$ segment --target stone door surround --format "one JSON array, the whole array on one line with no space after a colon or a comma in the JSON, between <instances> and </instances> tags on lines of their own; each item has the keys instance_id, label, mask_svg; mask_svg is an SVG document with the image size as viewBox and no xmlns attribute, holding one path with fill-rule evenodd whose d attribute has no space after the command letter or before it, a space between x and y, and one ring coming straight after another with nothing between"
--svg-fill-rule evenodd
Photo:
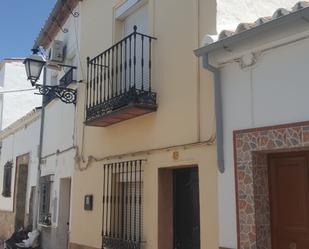
<instances>
[{"instance_id":1,"label":"stone door surround","mask_svg":"<svg viewBox=\"0 0 309 249\"><path fill-rule=\"evenodd\" d=\"M236 199L237 219L238 249L271 249L271 237L270 216L269 195L268 180L267 153L294 151L309 149L309 121L282 125L234 131L234 154L235 176Z\"/></svg>"}]
</instances>

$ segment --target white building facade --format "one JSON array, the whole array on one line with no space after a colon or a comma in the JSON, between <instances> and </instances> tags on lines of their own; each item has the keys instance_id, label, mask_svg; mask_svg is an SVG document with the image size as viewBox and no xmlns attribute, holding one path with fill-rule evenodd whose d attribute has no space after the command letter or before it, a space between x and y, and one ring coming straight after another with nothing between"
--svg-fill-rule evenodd
<instances>
[{"instance_id":1,"label":"white building facade","mask_svg":"<svg viewBox=\"0 0 309 249\"><path fill-rule=\"evenodd\" d=\"M0 197L0 239L8 239L14 231L33 223L33 217L37 215L38 227L41 233L41 248L52 248L63 249L67 248L69 239L70 213L70 199L76 152L75 147L75 104L66 104L52 94L43 97L43 110L37 111L26 116L22 111L33 105L42 106L42 96L33 94L39 91L27 91L31 85L27 80L23 60L5 60L1 65L0 80L4 90L2 107L3 111L3 126L7 128L1 133L2 149L0 159L0 180L2 185L0 189L3 193ZM45 84L49 86L60 86L74 89L77 81L77 69L79 62L78 55L79 19L69 12L66 5L62 5L62 1L58 1L43 28L44 32L40 32L34 46L46 39L44 47L46 58L53 66L48 66L37 84ZM25 116L16 124L8 125L17 116ZM22 187L27 185L25 193L18 194ZM27 174L25 172L24 166L29 164ZM20 195L22 195L22 202L18 200ZM53 16L57 13L57 21ZM72 10L78 14L78 9ZM37 179L39 173L39 187ZM14 92L25 89L25 91ZM65 12L65 17L61 16ZM19 179L23 179L20 184ZM23 215L23 220L19 219Z\"/></svg>"},{"instance_id":2,"label":"white building facade","mask_svg":"<svg viewBox=\"0 0 309 249\"><path fill-rule=\"evenodd\" d=\"M308 248L309 214L308 142L309 101L307 95L309 89L308 80L308 40L309 30L305 20L309 13L308 2L300 2L291 9L278 9L271 18L263 18L251 24L240 24L235 32L222 32L219 36L219 40L196 50L196 54L203 57L205 67L213 71L215 76L215 84L220 85L217 97L217 115L223 119L222 129L217 127L217 133L223 135L222 152L224 163L219 176L219 203L220 245L224 248L239 248L243 249L260 248Z\"/></svg>"},{"instance_id":3,"label":"white building facade","mask_svg":"<svg viewBox=\"0 0 309 249\"><path fill-rule=\"evenodd\" d=\"M36 184L36 180L38 164L38 152L40 121L40 109L36 109L34 110L12 124L1 132L0 136L2 144L0 162L0 177L1 181L0 188L0 218L1 222L0 231L0 239L8 238L13 232L22 227L32 224L32 213L34 201L34 195Z\"/></svg>"},{"instance_id":4,"label":"white building facade","mask_svg":"<svg viewBox=\"0 0 309 249\"><path fill-rule=\"evenodd\" d=\"M43 128L40 183L39 210L38 226L41 232L41 246L45 249L53 248L66 249L68 245L69 237L71 196L72 178L74 170L76 150L75 143L75 104L66 104L53 95L43 96L44 108ZM79 18L68 12L67 6L63 5L62 1L58 1L46 22L42 30L39 34L34 46L42 46L44 48L48 63L55 65L61 64L63 66L46 67L45 84L48 86L57 86L71 88L76 88L77 76L77 70L79 63L78 53L79 22ZM74 12L78 13L78 7L75 6ZM52 30L57 27L55 32Z\"/></svg>"},{"instance_id":5,"label":"white building facade","mask_svg":"<svg viewBox=\"0 0 309 249\"><path fill-rule=\"evenodd\" d=\"M33 95L34 91L31 91L33 88L26 78L26 74L25 69L23 63L24 58L8 58L1 61L0 62L0 125L1 129L4 129L14 122L22 117L35 108L41 106L41 96L37 95Z\"/></svg>"}]
</instances>

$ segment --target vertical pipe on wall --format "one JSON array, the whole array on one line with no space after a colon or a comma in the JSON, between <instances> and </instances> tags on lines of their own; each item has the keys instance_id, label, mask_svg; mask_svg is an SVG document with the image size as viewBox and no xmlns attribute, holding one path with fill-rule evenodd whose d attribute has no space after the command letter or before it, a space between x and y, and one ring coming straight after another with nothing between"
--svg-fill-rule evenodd
<instances>
[{"instance_id":1,"label":"vertical pipe on wall","mask_svg":"<svg viewBox=\"0 0 309 249\"><path fill-rule=\"evenodd\" d=\"M42 97L42 107L40 125L40 133L38 151L38 162L37 175L36 184L35 197L33 215L33 230L36 230L38 225L39 210L40 192L40 180L41 172L42 154L43 146L44 128L45 112L45 108L46 102L44 97ZM43 85L46 85L46 79L47 79L46 75L47 71L45 66L43 72Z\"/></svg>"},{"instance_id":2,"label":"vertical pipe on wall","mask_svg":"<svg viewBox=\"0 0 309 249\"><path fill-rule=\"evenodd\" d=\"M221 85L220 73L219 69L209 64L209 61L208 54L203 55L203 66L211 72L213 73L214 79L214 85L215 105L215 109L216 127L216 131L217 151L217 155L218 169L220 173L224 173L225 169L224 160L224 151L223 144L224 140L223 133L223 121L222 106Z\"/></svg>"},{"instance_id":3,"label":"vertical pipe on wall","mask_svg":"<svg viewBox=\"0 0 309 249\"><path fill-rule=\"evenodd\" d=\"M197 110L196 108L197 122L197 133L196 131L197 141L200 142L201 140L201 109L200 104L201 106L201 101L200 92L201 88L200 83L201 85L200 79L201 81L200 74L200 64L198 59L197 58L196 65L196 82L197 86L196 93L197 99L196 97ZM199 22L200 24L199 5L199 0L195 0L194 3L194 10L195 14L194 27L195 37L195 41L197 48L199 45L200 37L199 33L200 31Z\"/></svg>"}]
</instances>

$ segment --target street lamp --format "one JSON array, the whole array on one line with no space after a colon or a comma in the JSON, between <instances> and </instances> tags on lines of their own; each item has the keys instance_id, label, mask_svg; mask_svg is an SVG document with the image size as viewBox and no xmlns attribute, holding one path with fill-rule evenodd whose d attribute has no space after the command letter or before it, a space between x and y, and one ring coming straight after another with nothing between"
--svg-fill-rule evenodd
<instances>
[{"instance_id":1,"label":"street lamp","mask_svg":"<svg viewBox=\"0 0 309 249\"><path fill-rule=\"evenodd\" d=\"M51 63L45 59L44 52L37 48L32 50L33 54L25 59L24 62L25 67L27 76L27 80L30 80L32 86L39 90L39 94L50 97L59 98L63 102L68 104L71 103L76 104L76 99L77 93L75 89L68 88L64 86L60 85L52 86L46 84L46 76L47 68L51 66L51 65L59 67L66 67L70 68L70 72L73 73L73 69L76 69L76 67L68 65L59 64ZM46 100L45 102L43 97L42 106L40 128L40 136L38 152L38 156L39 160L38 164L37 175L35 199L35 203L33 213L33 228L37 228L38 220L39 203L40 197L39 193L41 172L42 157L43 139L44 130L45 112ZM40 78L43 69L43 84L37 84L37 82Z\"/></svg>"},{"instance_id":2,"label":"street lamp","mask_svg":"<svg viewBox=\"0 0 309 249\"><path fill-rule=\"evenodd\" d=\"M26 69L27 79L31 81L32 86L35 86L36 82L39 80L42 70L46 63L45 59L40 55L38 53L39 50L37 49L32 49L33 54L24 60L24 64Z\"/></svg>"},{"instance_id":3,"label":"street lamp","mask_svg":"<svg viewBox=\"0 0 309 249\"><path fill-rule=\"evenodd\" d=\"M25 59L24 63L28 80L30 80L32 86L36 87L39 91L40 96L41 95L58 98L63 102L68 104L72 103L76 104L76 91L77 90L58 85L54 86L50 86L46 85L45 79L45 75L43 85L37 84L37 82L40 78L41 73L43 68L48 68L48 63L42 55L43 54L38 54L40 50L38 49L32 49L33 54ZM62 64L57 64L57 66L62 67L68 67L72 69L76 69L76 67Z\"/></svg>"}]
</instances>

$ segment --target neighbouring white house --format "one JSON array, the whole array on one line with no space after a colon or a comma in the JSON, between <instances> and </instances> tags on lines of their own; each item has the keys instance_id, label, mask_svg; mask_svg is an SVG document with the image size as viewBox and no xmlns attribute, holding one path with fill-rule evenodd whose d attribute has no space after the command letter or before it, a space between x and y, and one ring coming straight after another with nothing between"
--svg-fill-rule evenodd
<instances>
[{"instance_id":1,"label":"neighbouring white house","mask_svg":"<svg viewBox=\"0 0 309 249\"><path fill-rule=\"evenodd\" d=\"M34 89L27 81L26 75L25 68L23 64L23 58L8 58L0 61L0 129L4 129L17 120L25 115L33 109L37 107L41 106L42 100L41 95L33 95Z\"/></svg>"},{"instance_id":2,"label":"neighbouring white house","mask_svg":"<svg viewBox=\"0 0 309 249\"><path fill-rule=\"evenodd\" d=\"M63 249L67 248L69 239L71 194L71 186L75 165L76 148L75 143L75 116L76 108L74 103L66 104L59 98L52 94L43 98L44 103L43 106L44 110L42 130L43 134L42 141L42 146L40 184L39 211L38 227L41 232L41 248L45 249L54 248ZM54 8L40 31L33 47L40 47L44 50L48 65L46 69L45 82L47 86L64 87L73 89L76 88L77 76L77 69L79 66L79 26L80 18L78 15L78 1L72 1L69 4L64 1L57 1Z\"/></svg>"},{"instance_id":3,"label":"neighbouring white house","mask_svg":"<svg viewBox=\"0 0 309 249\"><path fill-rule=\"evenodd\" d=\"M70 219L70 202L72 176L74 171L76 151L74 134L75 130L75 104L67 104L63 102L53 94L48 95L43 97L43 107L32 112L9 126L9 124L16 115L23 116L26 109L42 105L42 96L33 94L40 91L26 91L32 88L27 78L23 59L8 59L3 61L0 73L0 82L3 87L0 91L5 92L2 98L6 100L0 107L3 108L3 127L7 127L0 134L0 140L2 144L0 159L0 213L0 239L7 239L15 231L21 227L33 224L33 218L37 216L38 228L41 234L41 248L46 249L52 248L63 249L67 248L68 242ZM46 74L42 73L41 78L37 84L44 83L49 86L57 86L75 89L79 59L78 55L79 23L78 16L72 16L78 10L78 6L72 6L72 13L66 4L58 0L54 8L36 39L34 46L43 48L49 65L46 69Z\"/></svg>"},{"instance_id":4,"label":"neighbouring white house","mask_svg":"<svg viewBox=\"0 0 309 249\"><path fill-rule=\"evenodd\" d=\"M194 52L203 58L204 67L214 74L216 100L218 160L220 172L219 177L219 206L220 246L227 248L249 249L309 248L309 107L309 81L309 2L299 2L289 9L279 8L269 17L261 17L252 23L240 23L234 31L221 31L218 40L212 41L209 36L208 43Z\"/></svg>"},{"instance_id":5,"label":"neighbouring white house","mask_svg":"<svg viewBox=\"0 0 309 249\"><path fill-rule=\"evenodd\" d=\"M39 108L33 110L0 132L0 139L2 144L1 148L0 167L0 239L7 239L15 231L22 227L32 224L34 194L35 192L38 163L38 149L40 129L40 119L41 109Z\"/></svg>"}]
</instances>

